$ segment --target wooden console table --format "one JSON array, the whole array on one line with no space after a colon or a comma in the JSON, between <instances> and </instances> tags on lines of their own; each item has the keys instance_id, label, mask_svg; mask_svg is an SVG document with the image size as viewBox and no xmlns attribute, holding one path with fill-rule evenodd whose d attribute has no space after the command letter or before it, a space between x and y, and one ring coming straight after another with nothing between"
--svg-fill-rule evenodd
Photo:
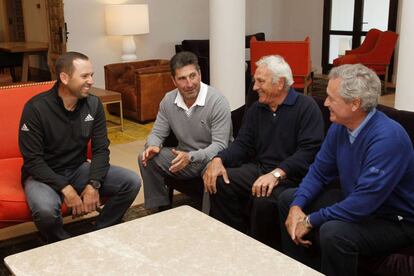
<instances>
[{"instance_id":1,"label":"wooden console table","mask_svg":"<svg viewBox=\"0 0 414 276\"><path fill-rule=\"evenodd\" d=\"M118 103L120 107L120 123L114 123L118 125L109 127L107 128L120 127L121 131L123 131L123 118L122 101L122 97L121 93L109 90L102 89L100 88L92 87L90 91L90 93L100 98L101 101L103 105Z\"/></svg>"},{"instance_id":2,"label":"wooden console table","mask_svg":"<svg viewBox=\"0 0 414 276\"><path fill-rule=\"evenodd\" d=\"M29 62L29 55L42 55L47 54L48 50L48 43L42 42L0 42L0 51L10 53L23 53L22 75L21 80L23 82L28 82Z\"/></svg>"}]
</instances>

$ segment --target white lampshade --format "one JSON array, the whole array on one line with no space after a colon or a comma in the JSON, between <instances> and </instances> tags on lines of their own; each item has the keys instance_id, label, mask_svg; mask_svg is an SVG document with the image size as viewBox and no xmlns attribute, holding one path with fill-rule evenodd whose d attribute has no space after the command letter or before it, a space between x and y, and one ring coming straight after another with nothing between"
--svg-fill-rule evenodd
<instances>
[{"instance_id":1,"label":"white lampshade","mask_svg":"<svg viewBox=\"0 0 414 276\"><path fill-rule=\"evenodd\" d=\"M125 5L107 5L105 8L106 34L110 35L133 35L144 34L149 33L149 25L148 4L127 4Z\"/></svg>"},{"instance_id":2,"label":"white lampshade","mask_svg":"<svg viewBox=\"0 0 414 276\"><path fill-rule=\"evenodd\" d=\"M124 61L132 61L137 59L135 42L132 36L136 35L149 33L149 26L148 5L144 4L127 4L125 5L109 5L105 7L105 11L106 33L109 35L120 35L124 36L122 46L123 54L120 58Z\"/></svg>"}]
</instances>

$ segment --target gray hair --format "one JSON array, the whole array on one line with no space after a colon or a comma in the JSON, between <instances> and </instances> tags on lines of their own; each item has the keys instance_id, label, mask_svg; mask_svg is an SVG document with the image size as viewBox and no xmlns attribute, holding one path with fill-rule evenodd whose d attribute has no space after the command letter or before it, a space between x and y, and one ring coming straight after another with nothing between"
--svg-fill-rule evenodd
<instances>
[{"instance_id":1,"label":"gray hair","mask_svg":"<svg viewBox=\"0 0 414 276\"><path fill-rule=\"evenodd\" d=\"M284 88L287 92L288 91L293 83L293 78L291 69L288 63L281 56L277 55L268 55L270 56L265 56L260 59L260 60L256 62L256 66L265 65L273 73L272 82L275 83L282 77L285 78L285 83Z\"/></svg>"},{"instance_id":2,"label":"gray hair","mask_svg":"<svg viewBox=\"0 0 414 276\"><path fill-rule=\"evenodd\" d=\"M329 79L341 78L339 94L347 103L358 97L361 101L361 109L364 111L369 112L378 105L379 98L381 91L381 82L380 80L374 71L361 64L347 64L333 68L329 74Z\"/></svg>"}]
</instances>

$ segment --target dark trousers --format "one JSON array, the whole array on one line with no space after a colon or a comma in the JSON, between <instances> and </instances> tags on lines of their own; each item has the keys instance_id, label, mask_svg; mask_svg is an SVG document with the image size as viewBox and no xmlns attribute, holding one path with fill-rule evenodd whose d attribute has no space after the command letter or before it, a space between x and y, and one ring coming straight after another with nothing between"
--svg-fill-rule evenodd
<instances>
[{"instance_id":1,"label":"dark trousers","mask_svg":"<svg viewBox=\"0 0 414 276\"><path fill-rule=\"evenodd\" d=\"M102 211L98 217L96 223L96 229L104 228L119 223L123 216L138 194L141 185L139 177L136 173L130 170L116 166L111 165L99 191L100 197L109 197ZM34 222L39 231L47 240L47 242L53 242L69 238L72 236L63 229L63 221L61 213L62 195L54 190L47 184L37 181L30 177L25 182L24 187L28 203L31 210ZM80 167L73 171L67 171L66 175L72 185L79 194L83 191L89 180L90 162L85 162Z\"/></svg>"},{"instance_id":2,"label":"dark trousers","mask_svg":"<svg viewBox=\"0 0 414 276\"><path fill-rule=\"evenodd\" d=\"M389 254L396 250L412 245L414 237L414 224L401 220L401 221L375 217L371 217L359 222L348 222L336 220L332 220L324 223L318 228L312 230L307 237L314 243L309 249L294 244L287 232L284 223L288 215L290 204L293 200L296 189L289 189L282 193L279 198L280 220L281 218L282 251L288 255L307 265L319 270L326 275L357 275L358 267L358 256L380 256L385 254ZM313 201L304 211L306 214L334 204L342 199L341 191L335 189L326 191Z\"/></svg>"},{"instance_id":3,"label":"dark trousers","mask_svg":"<svg viewBox=\"0 0 414 276\"><path fill-rule=\"evenodd\" d=\"M252 197L252 186L258 177L262 175L260 168L257 164L248 163L236 168L227 168L227 172L230 180L230 184L225 184L222 177L217 178L217 193L210 196L210 215L224 223L274 248L280 248L280 242L278 208L277 200L280 193L286 189L295 186L294 183L287 181L282 182L273 189L272 194L268 197Z\"/></svg>"}]
</instances>

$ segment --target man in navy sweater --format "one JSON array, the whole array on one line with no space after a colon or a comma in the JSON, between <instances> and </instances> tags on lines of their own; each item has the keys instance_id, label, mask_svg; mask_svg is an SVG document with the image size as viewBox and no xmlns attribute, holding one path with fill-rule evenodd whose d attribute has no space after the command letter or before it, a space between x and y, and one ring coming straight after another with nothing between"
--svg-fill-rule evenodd
<instances>
[{"instance_id":1,"label":"man in navy sweater","mask_svg":"<svg viewBox=\"0 0 414 276\"><path fill-rule=\"evenodd\" d=\"M293 80L291 69L281 56L267 56L257 62L258 66L254 76L254 90L258 93L259 99L248 109L238 135L233 143L226 149L221 151L209 164L203 176L205 188L211 195L211 216L275 248L280 246L279 226L277 200L279 193L288 187L296 187L307 171L322 143L324 132L324 125L320 109L313 99L297 92L291 87Z\"/></svg>"},{"instance_id":2,"label":"man in navy sweater","mask_svg":"<svg viewBox=\"0 0 414 276\"><path fill-rule=\"evenodd\" d=\"M287 190L279 196L281 225L285 222L286 228L282 229L282 249L288 255L318 269L328 275L357 275L358 256L367 256L382 255L413 244L414 240L414 151L409 137L403 127L376 109L381 89L380 80L373 71L360 64L336 67L330 72L325 105L330 109L330 119L333 123L321 148L307 174L297 190L293 189ZM328 184L338 176L341 184L341 189L329 189ZM312 254L315 250L307 250L315 247L320 250L320 254Z\"/></svg>"}]
</instances>

